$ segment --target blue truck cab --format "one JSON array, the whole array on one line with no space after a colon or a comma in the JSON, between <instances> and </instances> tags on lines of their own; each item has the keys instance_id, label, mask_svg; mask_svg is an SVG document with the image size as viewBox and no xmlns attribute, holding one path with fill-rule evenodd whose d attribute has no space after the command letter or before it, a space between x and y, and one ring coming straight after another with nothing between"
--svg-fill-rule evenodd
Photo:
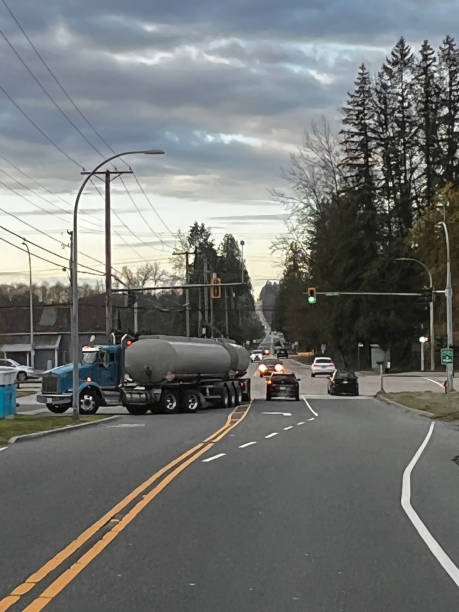
<instances>
[{"instance_id":1,"label":"blue truck cab","mask_svg":"<svg viewBox=\"0 0 459 612\"><path fill-rule=\"evenodd\" d=\"M122 378L122 367L123 351L121 345L87 345L82 348L81 361L79 365L79 380L80 414L94 414L100 406L107 405L106 397L108 392L117 392ZM66 364L43 373L41 393L37 395L37 401L45 404L49 410L55 413L64 413L72 404L72 376L73 368L72 364Z\"/></svg>"}]
</instances>

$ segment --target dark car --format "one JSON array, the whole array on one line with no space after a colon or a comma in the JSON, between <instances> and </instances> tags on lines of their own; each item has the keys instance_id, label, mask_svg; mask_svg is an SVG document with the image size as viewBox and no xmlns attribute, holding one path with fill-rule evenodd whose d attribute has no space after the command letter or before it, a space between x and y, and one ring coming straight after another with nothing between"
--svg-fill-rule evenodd
<instances>
[{"instance_id":1,"label":"dark car","mask_svg":"<svg viewBox=\"0 0 459 612\"><path fill-rule=\"evenodd\" d=\"M270 400L274 398L284 399L289 398L299 401L299 380L293 373L285 374L280 374L274 373L266 380L266 400Z\"/></svg>"},{"instance_id":2,"label":"dark car","mask_svg":"<svg viewBox=\"0 0 459 612\"><path fill-rule=\"evenodd\" d=\"M288 353L287 349L283 348L278 348L276 354L277 358L288 358Z\"/></svg>"},{"instance_id":3,"label":"dark car","mask_svg":"<svg viewBox=\"0 0 459 612\"><path fill-rule=\"evenodd\" d=\"M281 361L275 357L265 357L261 362L258 367L259 377L265 377L270 376L273 372L282 373L284 372L284 367Z\"/></svg>"},{"instance_id":4,"label":"dark car","mask_svg":"<svg viewBox=\"0 0 459 612\"><path fill-rule=\"evenodd\" d=\"M356 375L353 371L340 369L336 369L329 379L328 384L328 393L334 395L359 395L359 390L358 379Z\"/></svg>"}]
</instances>

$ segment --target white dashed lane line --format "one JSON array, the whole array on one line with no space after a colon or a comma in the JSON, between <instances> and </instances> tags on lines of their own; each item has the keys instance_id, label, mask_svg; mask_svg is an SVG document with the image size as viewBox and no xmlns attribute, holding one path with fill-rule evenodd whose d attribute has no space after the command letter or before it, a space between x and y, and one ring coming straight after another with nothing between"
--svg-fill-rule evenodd
<instances>
[{"instance_id":1,"label":"white dashed lane line","mask_svg":"<svg viewBox=\"0 0 459 612\"><path fill-rule=\"evenodd\" d=\"M315 417L312 417L307 420L309 421L314 421L315 419Z\"/></svg>"},{"instance_id":2,"label":"white dashed lane line","mask_svg":"<svg viewBox=\"0 0 459 612\"><path fill-rule=\"evenodd\" d=\"M293 425L291 425L283 428L285 432L286 431L289 430L293 428Z\"/></svg>"},{"instance_id":3,"label":"white dashed lane line","mask_svg":"<svg viewBox=\"0 0 459 612\"><path fill-rule=\"evenodd\" d=\"M220 458L226 455L226 453L219 453L219 454L212 456L208 458L202 460L202 462L206 463Z\"/></svg>"},{"instance_id":4,"label":"white dashed lane line","mask_svg":"<svg viewBox=\"0 0 459 612\"><path fill-rule=\"evenodd\" d=\"M268 439L278 435L278 432L274 432L272 433L271 433L265 436L265 439Z\"/></svg>"},{"instance_id":5,"label":"white dashed lane line","mask_svg":"<svg viewBox=\"0 0 459 612\"><path fill-rule=\"evenodd\" d=\"M248 447L257 443L256 441L253 441L246 443L239 446L238 448L244 448Z\"/></svg>"},{"instance_id":6,"label":"white dashed lane line","mask_svg":"<svg viewBox=\"0 0 459 612\"><path fill-rule=\"evenodd\" d=\"M300 426L305 424L305 422L303 421L301 421L297 423L297 426Z\"/></svg>"}]
</instances>

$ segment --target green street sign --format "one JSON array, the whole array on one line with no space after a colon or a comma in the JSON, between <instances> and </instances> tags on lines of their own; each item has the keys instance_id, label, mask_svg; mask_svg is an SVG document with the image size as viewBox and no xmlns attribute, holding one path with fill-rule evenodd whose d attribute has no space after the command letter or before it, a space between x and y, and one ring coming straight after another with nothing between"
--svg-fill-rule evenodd
<instances>
[{"instance_id":1,"label":"green street sign","mask_svg":"<svg viewBox=\"0 0 459 612\"><path fill-rule=\"evenodd\" d=\"M442 348L441 351L441 364L444 365L448 365L453 363L453 348Z\"/></svg>"}]
</instances>

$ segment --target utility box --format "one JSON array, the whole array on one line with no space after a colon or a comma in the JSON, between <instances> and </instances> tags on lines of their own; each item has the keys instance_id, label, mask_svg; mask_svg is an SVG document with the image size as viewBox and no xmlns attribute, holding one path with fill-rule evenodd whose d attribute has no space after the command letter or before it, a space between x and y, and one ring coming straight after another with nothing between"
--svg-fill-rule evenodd
<instances>
[{"instance_id":1,"label":"utility box","mask_svg":"<svg viewBox=\"0 0 459 612\"><path fill-rule=\"evenodd\" d=\"M16 414L16 369L8 367L0 366L0 419Z\"/></svg>"}]
</instances>

